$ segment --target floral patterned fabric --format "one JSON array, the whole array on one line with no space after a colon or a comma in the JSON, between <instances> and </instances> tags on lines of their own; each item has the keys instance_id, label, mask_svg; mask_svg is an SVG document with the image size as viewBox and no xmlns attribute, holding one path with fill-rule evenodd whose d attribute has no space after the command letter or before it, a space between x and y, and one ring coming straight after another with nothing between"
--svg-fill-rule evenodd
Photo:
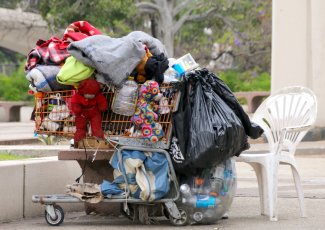
<instances>
[{"instance_id":1,"label":"floral patterned fabric","mask_svg":"<svg viewBox=\"0 0 325 230\"><path fill-rule=\"evenodd\" d=\"M144 83L141 87L139 91L139 95L136 107L136 110L131 120L135 125L141 129L142 137L147 141L155 143L156 142L163 137L164 133L159 123L157 123L159 111L159 107L157 103L160 99L162 95L161 94L159 88L159 84L155 81L149 80Z\"/></svg>"}]
</instances>

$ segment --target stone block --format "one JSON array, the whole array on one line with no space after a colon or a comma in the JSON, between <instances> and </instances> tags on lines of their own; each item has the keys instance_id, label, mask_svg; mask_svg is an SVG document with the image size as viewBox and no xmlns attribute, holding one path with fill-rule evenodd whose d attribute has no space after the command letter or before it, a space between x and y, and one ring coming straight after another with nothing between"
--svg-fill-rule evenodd
<instances>
[{"instance_id":1,"label":"stone block","mask_svg":"<svg viewBox=\"0 0 325 230\"><path fill-rule=\"evenodd\" d=\"M0 163L0 219L0 223L3 222L10 221L23 218L23 196L24 178L23 174L24 170L24 164L14 161L4 161Z\"/></svg>"},{"instance_id":2,"label":"stone block","mask_svg":"<svg viewBox=\"0 0 325 230\"><path fill-rule=\"evenodd\" d=\"M34 108L30 106L22 106L20 109L20 122L29 122Z\"/></svg>"}]
</instances>

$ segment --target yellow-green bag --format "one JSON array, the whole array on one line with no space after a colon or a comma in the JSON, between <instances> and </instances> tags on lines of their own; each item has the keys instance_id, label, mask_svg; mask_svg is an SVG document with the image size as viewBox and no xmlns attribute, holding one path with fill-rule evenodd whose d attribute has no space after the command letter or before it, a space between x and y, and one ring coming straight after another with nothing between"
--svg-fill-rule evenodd
<instances>
[{"instance_id":1,"label":"yellow-green bag","mask_svg":"<svg viewBox=\"0 0 325 230\"><path fill-rule=\"evenodd\" d=\"M65 63L59 72L56 78L59 83L67 85L78 85L79 82L90 77L94 73L95 69L91 67L85 65L72 56L71 56L66 59Z\"/></svg>"}]
</instances>

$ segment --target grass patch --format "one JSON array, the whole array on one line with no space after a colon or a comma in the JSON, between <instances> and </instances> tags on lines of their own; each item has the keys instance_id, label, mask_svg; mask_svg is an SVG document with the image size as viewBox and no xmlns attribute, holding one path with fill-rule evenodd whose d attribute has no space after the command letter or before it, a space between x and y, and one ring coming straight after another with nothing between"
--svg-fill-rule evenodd
<instances>
[{"instance_id":1,"label":"grass patch","mask_svg":"<svg viewBox=\"0 0 325 230\"><path fill-rule=\"evenodd\" d=\"M11 160L20 160L29 158L33 158L30 156L21 155L17 155L6 153L0 153L0 161Z\"/></svg>"}]
</instances>

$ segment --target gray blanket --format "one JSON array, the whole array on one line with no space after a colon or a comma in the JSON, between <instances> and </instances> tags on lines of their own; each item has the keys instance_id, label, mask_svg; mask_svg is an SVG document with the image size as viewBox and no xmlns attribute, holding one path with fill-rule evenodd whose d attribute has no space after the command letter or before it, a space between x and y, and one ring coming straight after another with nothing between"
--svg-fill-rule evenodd
<instances>
[{"instance_id":1,"label":"gray blanket","mask_svg":"<svg viewBox=\"0 0 325 230\"><path fill-rule=\"evenodd\" d=\"M107 83L111 83L117 87L120 88L141 60L145 55L145 51L142 43L127 36L120 38L113 38L103 35L94 35L79 41L73 42L68 46L68 52L77 59L84 64L92 67L96 69L99 75L103 76Z\"/></svg>"},{"instance_id":2,"label":"gray blanket","mask_svg":"<svg viewBox=\"0 0 325 230\"><path fill-rule=\"evenodd\" d=\"M158 55L162 53L164 53L167 58L168 56L168 55L165 47L161 41L142 31L134 31L130 33L126 36L131 38L134 40L139 41L146 45L150 51L153 55Z\"/></svg>"}]
</instances>

